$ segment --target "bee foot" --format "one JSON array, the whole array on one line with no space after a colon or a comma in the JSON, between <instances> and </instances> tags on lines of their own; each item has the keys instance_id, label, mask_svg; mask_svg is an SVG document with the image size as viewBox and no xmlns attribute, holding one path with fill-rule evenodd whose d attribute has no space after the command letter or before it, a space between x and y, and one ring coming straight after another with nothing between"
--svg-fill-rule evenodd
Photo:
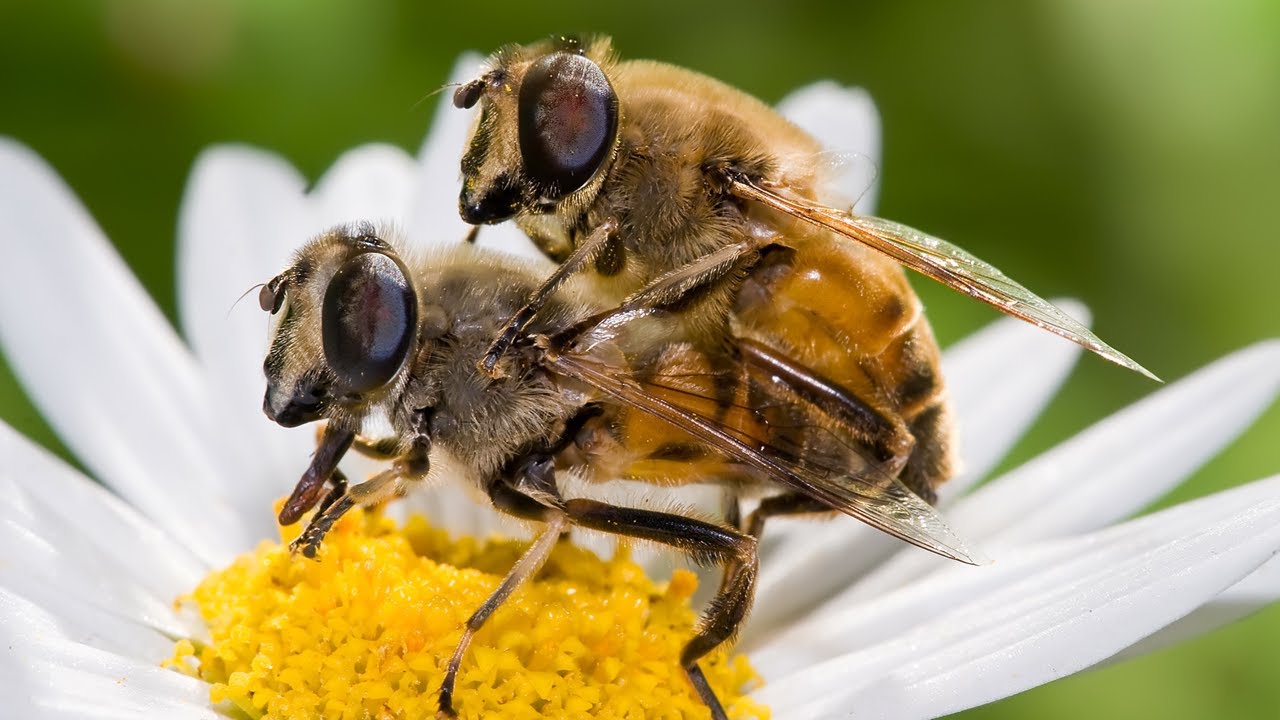
<instances>
[{"instance_id":1,"label":"bee foot","mask_svg":"<svg viewBox=\"0 0 1280 720\"><path fill-rule=\"evenodd\" d=\"M475 364L477 369L483 376L493 380L502 379L507 374L499 364L500 353L490 352Z\"/></svg>"},{"instance_id":2,"label":"bee foot","mask_svg":"<svg viewBox=\"0 0 1280 720\"><path fill-rule=\"evenodd\" d=\"M436 717L437 720L457 720L458 716L456 712L452 706L452 702L449 700L442 699L440 703Z\"/></svg>"},{"instance_id":3,"label":"bee foot","mask_svg":"<svg viewBox=\"0 0 1280 720\"><path fill-rule=\"evenodd\" d=\"M320 545L323 539L323 533L318 533L307 531L291 543L289 547L291 554L295 555L300 554L309 559L316 559Z\"/></svg>"}]
</instances>

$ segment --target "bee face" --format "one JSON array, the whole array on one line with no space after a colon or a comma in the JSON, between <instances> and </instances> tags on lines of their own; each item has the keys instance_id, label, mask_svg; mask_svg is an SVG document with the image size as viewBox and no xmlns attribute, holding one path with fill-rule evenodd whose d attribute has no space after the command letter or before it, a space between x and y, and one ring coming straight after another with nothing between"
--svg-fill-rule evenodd
<instances>
[{"instance_id":1,"label":"bee face","mask_svg":"<svg viewBox=\"0 0 1280 720\"><path fill-rule=\"evenodd\" d=\"M608 43L597 42L588 47L574 39L505 50L495 57L495 67L481 77L458 88L453 103L461 109L481 104L481 113L462 161L463 186L459 202L461 215L468 224L498 223L527 211L547 211L572 198L591 195L599 186L599 179L618 142L618 98L601 64L607 62Z\"/></svg>"},{"instance_id":2,"label":"bee face","mask_svg":"<svg viewBox=\"0 0 1280 720\"><path fill-rule=\"evenodd\" d=\"M287 427L355 411L392 388L413 349L418 310L417 295L404 266L387 245L367 228L335 230L302 249L292 266L264 286L259 298L261 307L277 318L264 370L268 381L263 406L268 418Z\"/></svg>"}]
</instances>

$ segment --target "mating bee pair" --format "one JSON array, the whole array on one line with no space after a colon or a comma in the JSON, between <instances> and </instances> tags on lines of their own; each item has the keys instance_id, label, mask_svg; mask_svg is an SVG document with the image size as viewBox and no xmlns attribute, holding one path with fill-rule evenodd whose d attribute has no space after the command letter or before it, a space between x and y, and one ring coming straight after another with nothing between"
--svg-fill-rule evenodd
<instances>
[{"instance_id":1,"label":"mating bee pair","mask_svg":"<svg viewBox=\"0 0 1280 720\"><path fill-rule=\"evenodd\" d=\"M705 76L657 62L615 60L606 39L561 39L499 50L480 77L457 88L454 105L481 109L462 162L460 213L472 225L513 220L559 268L545 278L524 262L464 245L419 256L386 231L364 222L336 228L305 244L291 266L262 287L260 302L277 320L266 363L265 413L284 426L327 419L318 450L278 518L286 525L319 507L295 547L313 557L327 530L349 508L393 497L429 474L436 453L448 456L499 511L544 524L544 529L493 595L470 619L440 691L440 711L452 715L455 676L471 637L518 585L536 572L563 531L572 525L665 544L724 570L724 579L681 659L690 679L717 719L725 714L699 669L698 659L735 635L750 609L757 575L757 541L771 516L842 512L924 549L968 563L975 559L931 507L935 488L951 474L953 441L936 342L901 268L902 264L1140 372L1147 372L1033 293L957 247L898 224L824 206L818 143L759 101ZM569 471L596 482L625 478L665 486L707 482L725 488L726 513L718 522L562 495L556 474ZM389 469L350 487L336 465L350 448L391 461ZM394 436L366 440L359 433L371 419L389 420ZM753 512L741 519L739 498L752 499Z\"/></svg>"}]
</instances>

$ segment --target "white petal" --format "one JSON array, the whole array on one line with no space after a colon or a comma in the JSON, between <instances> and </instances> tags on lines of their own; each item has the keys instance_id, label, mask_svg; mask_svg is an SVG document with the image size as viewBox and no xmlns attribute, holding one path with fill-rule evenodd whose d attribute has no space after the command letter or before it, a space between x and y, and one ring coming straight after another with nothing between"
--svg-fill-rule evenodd
<instances>
[{"instance_id":1,"label":"white petal","mask_svg":"<svg viewBox=\"0 0 1280 720\"><path fill-rule=\"evenodd\" d=\"M21 145L0 139L0 238L9 272L0 287L0 340L14 369L38 407L71 449L100 477L204 559L223 559L252 544L253 535L230 503L223 458L209 446L222 421L192 357L72 193L43 161Z\"/></svg>"},{"instance_id":2,"label":"white petal","mask_svg":"<svg viewBox=\"0 0 1280 720\"><path fill-rule=\"evenodd\" d=\"M0 517L9 520L51 543L58 543L67 538L79 538L97 547L90 561L95 564L105 557L115 558L134 570L123 574L135 577L157 597L170 600L193 587L205 573L207 567L164 532L114 495L0 422L0 456L5 459L0 468L0 493L7 499L0 507ZM0 546L0 558L10 555Z\"/></svg>"},{"instance_id":3,"label":"white petal","mask_svg":"<svg viewBox=\"0 0 1280 720\"><path fill-rule=\"evenodd\" d=\"M318 182L313 197L317 210L316 220L308 235L322 231L332 226L362 220L384 223L402 223L412 210L411 203L416 202L415 185L416 166L413 159L399 148L384 144L370 144L353 149L343 154ZM298 238L296 242L300 244L304 238Z\"/></svg>"},{"instance_id":4,"label":"white petal","mask_svg":"<svg viewBox=\"0 0 1280 720\"><path fill-rule=\"evenodd\" d=\"M469 129L476 116L476 110L466 111L455 108L452 103L452 88L447 86L440 93L430 131L419 154L417 183L407 227L409 238L420 246L442 243L453 243L462 240L470 229L460 218L457 203L460 186L460 163ZM467 53L458 58L448 82L454 84L470 81L479 75L482 57L474 53Z\"/></svg>"},{"instance_id":5,"label":"white petal","mask_svg":"<svg viewBox=\"0 0 1280 720\"><path fill-rule=\"evenodd\" d=\"M861 88L845 88L832 81L823 81L799 89L786 96L777 106L783 115L817 139L833 156L831 184L836 199L846 201L864 215L874 213L878 193L881 150L881 126L878 112L870 95Z\"/></svg>"},{"instance_id":6,"label":"white petal","mask_svg":"<svg viewBox=\"0 0 1280 720\"><path fill-rule=\"evenodd\" d=\"M980 539L989 537L1002 543L1024 542L1065 536L1102 527L1139 510L1181 482L1252 423L1280 392L1280 340L1260 343L1227 356L1111 416L969 496L950 513L959 528Z\"/></svg>"},{"instance_id":7,"label":"white petal","mask_svg":"<svg viewBox=\"0 0 1280 720\"><path fill-rule=\"evenodd\" d=\"M758 694L781 715L830 718L856 708L860 717L935 717L996 700L1089 667L1194 610L1262 565L1280 549L1280 480L1279 476L1186 504L1081 538L1061 540L1014 552L993 565L977 568L951 568L874 602L805 620L753 659L766 675L775 679ZM838 647L860 649L814 666L796 653L820 656ZM784 678L787 667L804 669Z\"/></svg>"},{"instance_id":8,"label":"white petal","mask_svg":"<svg viewBox=\"0 0 1280 720\"><path fill-rule=\"evenodd\" d=\"M480 227L476 243L478 247L521 257L536 263L535 267L541 266L542 270L549 275L554 269L554 265L522 231L512 222L505 222L500 224Z\"/></svg>"},{"instance_id":9,"label":"white petal","mask_svg":"<svg viewBox=\"0 0 1280 720\"><path fill-rule=\"evenodd\" d=\"M26 599L58 619L64 634L71 640L105 651L136 658L164 658L173 652L174 637L189 636L193 633L184 627L181 632L172 632L172 625L161 627L122 614L103 606L109 604L101 597L81 592L81 588L70 588L64 583L27 574L18 576L6 568L0 571L0 588ZM64 564L59 570L75 570L70 564ZM0 538L8 534L0 528Z\"/></svg>"},{"instance_id":10,"label":"white petal","mask_svg":"<svg viewBox=\"0 0 1280 720\"><path fill-rule=\"evenodd\" d=\"M31 685L37 681L35 668L29 657L32 653L26 640L29 635L57 635L56 623L35 605L0 588L0 694L9 717L20 718L38 718L53 717L53 714L40 711L36 699L30 691Z\"/></svg>"},{"instance_id":11,"label":"white petal","mask_svg":"<svg viewBox=\"0 0 1280 720\"><path fill-rule=\"evenodd\" d=\"M1108 664L1133 658L1189 640L1248 616L1280 600L1280 556L1267 562L1251 574L1187 616L1136 643L1103 663Z\"/></svg>"},{"instance_id":12,"label":"white petal","mask_svg":"<svg viewBox=\"0 0 1280 720\"><path fill-rule=\"evenodd\" d=\"M210 708L207 685L196 679L158 667L153 659L138 661L85 646L65 638L57 621L39 608L0 589L0 687L7 717L40 718L136 718L217 720L220 716Z\"/></svg>"},{"instance_id":13,"label":"white petal","mask_svg":"<svg viewBox=\"0 0 1280 720\"><path fill-rule=\"evenodd\" d=\"M268 339L267 320L252 289L278 273L315 225L304 191L305 179L279 156L246 147L222 146L204 151L195 163L182 204L179 223L179 305L184 329L227 417L222 448L237 467L224 479L234 486L235 505L243 515L255 517L254 533L269 533L269 512L262 511L274 497L287 493L314 446L313 435L305 430L287 430L269 421L260 410L265 385L261 369Z\"/></svg>"},{"instance_id":14,"label":"white petal","mask_svg":"<svg viewBox=\"0 0 1280 720\"><path fill-rule=\"evenodd\" d=\"M959 432L963 472L943 486L945 500L972 484L996 464L1053 395L1079 354L1078 347L1015 319L1005 317L946 351L943 364ZM823 523L804 518L772 520L765 533L756 605L741 642L747 649L769 632L847 587L891 553L901 550L903 545L849 518L839 517ZM1078 317L1088 315L1081 306L1065 301L1061 305Z\"/></svg>"},{"instance_id":15,"label":"white petal","mask_svg":"<svg viewBox=\"0 0 1280 720\"><path fill-rule=\"evenodd\" d=\"M164 651L169 643L165 635L189 635L192 629L175 614L172 601L195 586L203 573L202 566L176 543L106 491L0 423L0 456L6 459L0 471L0 491L7 500L0 508L0 586L35 601L79 631L73 638L103 648L122 652L146 649Z\"/></svg>"},{"instance_id":16,"label":"white petal","mask_svg":"<svg viewBox=\"0 0 1280 720\"><path fill-rule=\"evenodd\" d=\"M939 489L939 504L944 507L961 495L997 465L1057 393L1082 353L1080 347L1014 318L1003 318L947 349L942 361L958 435L960 472ZM1089 310L1080 303L1069 299L1054 299L1056 305L1085 324L1089 323Z\"/></svg>"},{"instance_id":17,"label":"white petal","mask_svg":"<svg viewBox=\"0 0 1280 720\"><path fill-rule=\"evenodd\" d=\"M966 497L947 513L948 520L961 536L992 553L997 546L1006 547L1088 531L1129 516L1175 487L1253 422L1280 392L1280 340L1255 345L1220 360L1124 409ZM874 597L940 565L919 553L901 553L832 602L841 603Z\"/></svg>"}]
</instances>

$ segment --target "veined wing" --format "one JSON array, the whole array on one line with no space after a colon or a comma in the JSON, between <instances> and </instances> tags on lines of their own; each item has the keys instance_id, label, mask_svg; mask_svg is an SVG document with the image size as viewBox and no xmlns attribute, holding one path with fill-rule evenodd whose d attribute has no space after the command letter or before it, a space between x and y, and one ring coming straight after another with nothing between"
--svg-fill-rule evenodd
<instances>
[{"instance_id":1,"label":"veined wing","mask_svg":"<svg viewBox=\"0 0 1280 720\"><path fill-rule=\"evenodd\" d=\"M728 456L763 473L780 484L819 500L833 508L914 545L946 557L970 564L986 562L979 554L972 551L952 532L935 509L914 494L898 480L872 466L864 472L827 466L793 451L772 446L768 438L755 437L681 403L669 400L670 394L652 388L614 367L583 354L567 351L547 353L546 362L557 373L588 385L626 406L634 408L675 426Z\"/></svg>"},{"instance_id":2,"label":"veined wing","mask_svg":"<svg viewBox=\"0 0 1280 720\"><path fill-rule=\"evenodd\" d=\"M779 192L740 176L731 178L732 192L742 198L759 202L771 208L830 230L885 254L900 263L997 309L1078 344L1106 359L1157 381L1158 377L1099 338L1081 323L1007 276L997 268L955 245L902 224L876 217L853 214Z\"/></svg>"}]
</instances>

